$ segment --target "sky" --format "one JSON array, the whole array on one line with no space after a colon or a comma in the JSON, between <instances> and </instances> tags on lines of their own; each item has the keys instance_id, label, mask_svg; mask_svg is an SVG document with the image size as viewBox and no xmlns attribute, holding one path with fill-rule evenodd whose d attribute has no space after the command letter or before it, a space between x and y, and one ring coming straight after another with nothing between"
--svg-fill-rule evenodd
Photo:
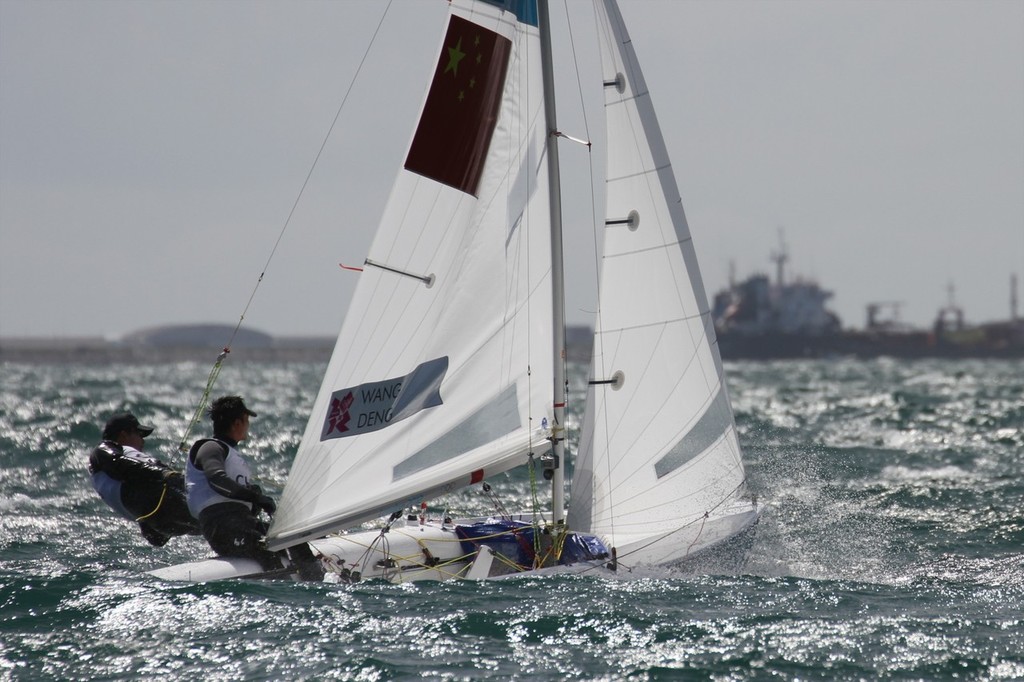
<instances>
[{"instance_id":1,"label":"sky","mask_svg":"<svg viewBox=\"0 0 1024 682\"><path fill-rule=\"evenodd\" d=\"M0 0L0 336L119 336L144 327L200 322L244 325L277 335L335 335L357 278L337 264L361 264L415 125L445 25L444 0L373 1L314 1ZM770 255L786 244L788 278L814 280L835 294L828 304L848 327L863 327L868 302L899 302L900 321L926 327L952 296L971 323L1009 318L1010 278L1015 273L1024 315L1024 3L1017 0L620 0L658 114L709 294L756 272L775 274ZM576 64L587 89L581 97L575 73L559 76L559 128L574 137L599 139L595 112L580 113L590 103L596 53L585 37L593 19L586 2L553 0L557 59ZM595 262L589 212L570 207L590 185L567 174L591 166L586 148L563 143L569 322L590 323ZM567 15L572 17L572 42L563 39Z\"/></svg>"}]
</instances>

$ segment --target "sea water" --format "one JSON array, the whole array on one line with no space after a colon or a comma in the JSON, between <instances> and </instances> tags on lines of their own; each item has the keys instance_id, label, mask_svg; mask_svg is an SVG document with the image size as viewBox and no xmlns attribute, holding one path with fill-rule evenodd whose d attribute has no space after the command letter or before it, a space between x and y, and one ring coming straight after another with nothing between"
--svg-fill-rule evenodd
<instances>
[{"instance_id":1,"label":"sea water","mask_svg":"<svg viewBox=\"0 0 1024 682\"><path fill-rule=\"evenodd\" d=\"M147 450L181 464L177 450L210 368L200 363L105 366L3 364L0 400L0 680L150 679L554 680L775 679L1024 680L1024 363L1001 361L895 361L883 359L726 364L751 489L767 508L743 567L672 571L621 570L614 576L520 578L496 582L337 585L281 582L163 583L144 574L152 568L208 555L200 538L177 538L161 549L148 546L135 528L109 511L91 489L85 463L106 415L127 406L156 428ZM324 365L238 363L226 367L214 392L241 394L258 414L245 447L270 492L280 493ZM499 501L512 509L531 503L530 477L515 474L490 480ZM476 488L444 501L452 512L489 513L494 503ZM577 407L586 376L579 366L571 374Z\"/></svg>"}]
</instances>

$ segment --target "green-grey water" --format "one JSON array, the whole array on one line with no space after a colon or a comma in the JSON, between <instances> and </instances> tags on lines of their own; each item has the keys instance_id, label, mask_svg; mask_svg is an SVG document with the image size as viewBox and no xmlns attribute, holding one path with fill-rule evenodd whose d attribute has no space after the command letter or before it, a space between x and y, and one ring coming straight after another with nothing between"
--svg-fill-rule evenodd
<instances>
[{"instance_id":1,"label":"green-grey water","mask_svg":"<svg viewBox=\"0 0 1024 682\"><path fill-rule=\"evenodd\" d=\"M145 575L146 569L207 555L199 538L180 538L156 549L105 507L90 487L84 464L106 414L127 406L158 427L147 448L171 461L210 368L196 363L111 366L0 364L0 678L16 680L141 679L414 679L443 680L766 679L1024 680L1024 364L1020 361L878 361L726 363L751 487L768 508L742 568L709 565L677 571L622 571L618 578L561 576L489 582L349 585L239 582L194 585L161 582ZM285 481L323 365L237 363L224 370L216 392L242 394L257 412L247 450L272 491ZM510 507L529 498L524 477L514 475L490 481ZM488 512L491 502L477 491L467 491L447 502L467 512ZM578 366L572 373L577 398L585 377Z\"/></svg>"}]
</instances>

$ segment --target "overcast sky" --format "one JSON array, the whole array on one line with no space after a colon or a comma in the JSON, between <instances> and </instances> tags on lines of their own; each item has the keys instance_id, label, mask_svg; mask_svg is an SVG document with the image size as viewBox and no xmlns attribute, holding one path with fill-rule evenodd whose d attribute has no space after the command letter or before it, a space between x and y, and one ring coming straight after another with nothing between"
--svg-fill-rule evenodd
<instances>
[{"instance_id":1,"label":"overcast sky","mask_svg":"<svg viewBox=\"0 0 1024 682\"><path fill-rule=\"evenodd\" d=\"M444 27L444 0L395 1L376 40L372 36L386 4L380 1L281 1L0 0L0 336L120 335L146 326L196 322L236 323L271 253L270 265L246 315L245 325L275 334L335 334L357 276L339 269L338 262L360 264L412 132ZM1011 274L1018 274L1024 315L1024 3L1017 0L828 0L623 0L622 8L647 78L674 165L709 294L727 285L731 265L740 279L756 271L774 273L769 257L784 236L791 276L815 280L836 294L830 304L847 326L862 326L869 301L900 301L903 321L926 326L948 300L950 283L970 322L1008 318ZM569 321L589 323L594 258L586 213L568 213ZM558 100L561 128L577 137L599 134L593 118L582 119L574 75ZM583 72L593 71L594 52L583 34L593 21L584 3L570 0L574 43ZM351 93L304 194L274 250L311 165L351 85ZM562 158L586 170L586 150L568 145ZM589 181L563 176L563 186L577 194ZM557 0L552 15L564 25L566 12Z\"/></svg>"}]
</instances>

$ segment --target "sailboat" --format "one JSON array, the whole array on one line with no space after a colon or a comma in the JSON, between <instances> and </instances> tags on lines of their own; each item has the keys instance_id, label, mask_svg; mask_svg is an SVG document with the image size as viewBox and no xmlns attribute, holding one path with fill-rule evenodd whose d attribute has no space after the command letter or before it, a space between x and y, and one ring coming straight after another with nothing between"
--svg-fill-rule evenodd
<instances>
[{"instance_id":1,"label":"sailboat","mask_svg":"<svg viewBox=\"0 0 1024 682\"><path fill-rule=\"evenodd\" d=\"M761 510L750 494L703 281L671 165L636 55L615 0L596 0L607 126L604 236L591 372L568 506L566 510L566 352L558 132L547 0L451 0L448 21L418 122L367 257L267 537L272 551L308 541L335 581L488 578L541 571L621 570L627 566L680 564L752 532ZM466 519L430 510L427 503L454 491L483 485L516 467L527 467L531 480L551 481L551 507ZM261 569L251 560L221 558L153 570L164 579L203 580L259 575Z\"/></svg>"}]
</instances>

